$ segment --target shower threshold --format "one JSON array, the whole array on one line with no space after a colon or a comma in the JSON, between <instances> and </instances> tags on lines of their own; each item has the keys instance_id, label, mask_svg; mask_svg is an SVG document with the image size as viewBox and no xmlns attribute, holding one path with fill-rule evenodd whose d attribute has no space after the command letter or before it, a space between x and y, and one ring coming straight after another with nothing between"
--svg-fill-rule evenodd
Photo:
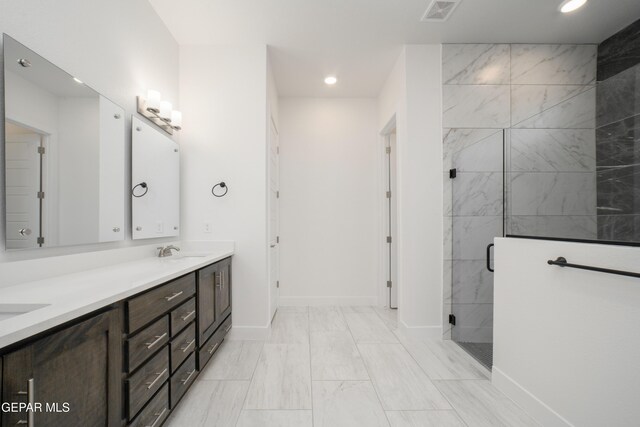
<instances>
[{"instance_id":1,"label":"shower threshold","mask_svg":"<svg viewBox=\"0 0 640 427\"><path fill-rule=\"evenodd\" d=\"M463 342L455 342L462 348L475 359L484 366L491 371L493 359L493 343L485 343Z\"/></svg>"}]
</instances>

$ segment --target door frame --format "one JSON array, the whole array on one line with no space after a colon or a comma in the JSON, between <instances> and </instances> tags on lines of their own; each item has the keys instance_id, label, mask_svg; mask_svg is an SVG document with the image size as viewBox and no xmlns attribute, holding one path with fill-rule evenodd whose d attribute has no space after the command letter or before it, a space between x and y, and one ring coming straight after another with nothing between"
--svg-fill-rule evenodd
<instances>
[{"instance_id":1,"label":"door frame","mask_svg":"<svg viewBox=\"0 0 640 427\"><path fill-rule=\"evenodd\" d=\"M385 194L388 189L388 175L389 163L386 152L387 142L391 134L395 131L397 135L396 113L394 114L380 132L378 144L379 160L378 194L380 195L379 199L379 243L378 248L379 256L378 283L377 287L378 305L382 307L388 306L389 296L389 291L387 285L387 281L389 277L389 269L390 263L388 252L388 244L386 239L390 232L389 227L389 208L388 201ZM395 281L394 285L398 291L396 295L398 309L400 305L398 269L399 265L398 251L396 249L396 267ZM396 182L397 184L398 166L398 157L396 151ZM398 235L392 237L395 241L395 247L398 248ZM396 195L392 194L392 199L398 200ZM396 213L400 206L396 205ZM398 142L396 136L396 149Z\"/></svg>"},{"instance_id":2,"label":"door frame","mask_svg":"<svg viewBox=\"0 0 640 427\"><path fill-rule=\"evenodd\" d=\"M273 263L276 263L276 279L279 283L280 274L279 261L280 248L279 247L279 226L280 214L278 209L277 239L275 244L277 253L275 257L272 256L271 237L271 177L272 171L270 158L271 154L271 146L272 142L271 138L272 132L272 127L278 140L276 145L277 151L276 155L278 158L278 169L280 168L279 151L279 132L273 115L269 113L267 157L267 200L268 204L267 213L267 241L268 261L267 272L269 293L268 314L269 324L271 323L277 311L279 304L279 286L276 288L275 307L272 306L273 299L272 277ZM275 204L279 205L278 197ZM279 186L279 178L278 180L278 188ZM279 188L276 190L279 192Z\"/></svg>"}]
</instances>

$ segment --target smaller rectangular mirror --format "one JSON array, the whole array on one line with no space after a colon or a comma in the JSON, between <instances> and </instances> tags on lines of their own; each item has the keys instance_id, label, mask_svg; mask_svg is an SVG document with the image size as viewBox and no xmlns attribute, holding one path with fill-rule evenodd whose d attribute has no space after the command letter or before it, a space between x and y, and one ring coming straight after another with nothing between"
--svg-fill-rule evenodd
<instances>
[{"instance_id":1,"label":"smaller rectangular mirror","mask_svg":"<svg viewBox=\"0 0 640 427\"><path fill-rule=\"evenodd\" d=\"M155 128L136 117L132 117L132 205L133 239L140 239L179 236L179 203L180 197L179 190L180 180L179 176L180 158L178 144Z\"/></svg>"},{"instance_id":2,"label":"smaller rectangular mirror","mask_svg":"<svg viewBox=\"0 0 640 427\"><path fill-rule=\"evenodd\" d=\"M5 169L5 246L7 250L76 245L123 240L125 235L125 127L124 110L73 76L5 34L3 38L4 55L5 131L4 137Z\"/></svg>"}]
</instances>

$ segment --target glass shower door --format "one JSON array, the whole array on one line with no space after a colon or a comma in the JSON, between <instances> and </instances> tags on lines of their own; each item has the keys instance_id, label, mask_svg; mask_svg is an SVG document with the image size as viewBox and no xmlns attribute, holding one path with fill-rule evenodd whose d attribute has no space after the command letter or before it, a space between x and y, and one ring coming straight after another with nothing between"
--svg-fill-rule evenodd
<instances>
[{"instance_id":1,"label":"glass shower door","mask_svg":"<svg viewBox=\"0 0 640 427\"><path fill-rule=\"evenodd\" d=\"M454 151L451 161L454 168L450 172L452 195L452 284L451 301L452 321L451 338L482 363L490 368L492 364L493 330L493 273L487 269L487 246L492 244L495 237L504 236L504 162L505 130L483 129L469 132L464 139L465 145Z\"/></svg>"}]
</instances>

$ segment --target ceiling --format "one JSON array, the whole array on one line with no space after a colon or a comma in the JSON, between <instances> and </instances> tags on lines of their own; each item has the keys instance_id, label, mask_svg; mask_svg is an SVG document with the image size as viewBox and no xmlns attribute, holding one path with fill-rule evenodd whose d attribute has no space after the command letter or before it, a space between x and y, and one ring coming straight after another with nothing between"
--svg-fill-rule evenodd
<instances>
[{"instance_id":1,"label":"ceiling","mask_svg":"<svg viewBox=\"0 0 640 427\"><path fill-rule=\"evenodd\" d=\"M149 0L179 44L266 44L270 46L270 55L280 96L376 97L397 58L402 44L448 43L598 43L640 17L640 0L591 0L581 9L567 16L558 12L559 0L463 0L448 21L443 23L419 22L431 0L179 0ZM327 87L323 82L324 75L335 74L340 81L333 87Z\"/></svg>"}]
</instances>

